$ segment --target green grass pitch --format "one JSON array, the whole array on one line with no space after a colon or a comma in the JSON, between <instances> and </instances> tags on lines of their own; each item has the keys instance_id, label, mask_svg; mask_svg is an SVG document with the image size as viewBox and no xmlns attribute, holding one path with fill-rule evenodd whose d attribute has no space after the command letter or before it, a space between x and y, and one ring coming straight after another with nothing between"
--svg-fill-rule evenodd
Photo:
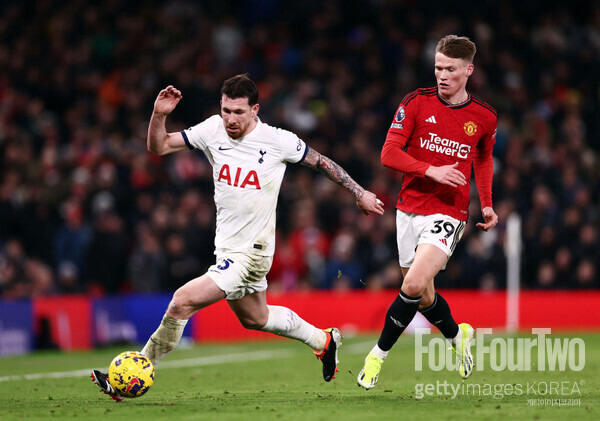
<instances>
[{"instance_id":1,"label":"green grass pitch","mask_svg":"<svg viewBox=\"0 0 600 421\"><path fill-rule=\"evenodd\" d=\"M598 419L600 411L600 334L552 334L552 337L581 338L585 344L585 367L579 371L537 371L535 354L531 371L493 371L489 361L464 382L454 371L431 371L425 358L424 371L415 371L415 345L413 336L402 336L383 366L378 386L368 392L356 386L356 378L365 356L377 339L373 336L345 337L339 354L341 370L330 384L322 380L320 363L305 345L288 340L281 340L232 344L204 344L175 351L157 367L154 386L145 396L116 403L100 392L91 381L88 371L94 367L106 370L112 358L128 347L122 347L74 353L40 352L25 356L0 358L0 420L69 419L102 420L110 419L185 420L387 420L472 419L531 420ZM418 397L418 385L429 385L431 393Z\"/></svg>"}]
</instances>

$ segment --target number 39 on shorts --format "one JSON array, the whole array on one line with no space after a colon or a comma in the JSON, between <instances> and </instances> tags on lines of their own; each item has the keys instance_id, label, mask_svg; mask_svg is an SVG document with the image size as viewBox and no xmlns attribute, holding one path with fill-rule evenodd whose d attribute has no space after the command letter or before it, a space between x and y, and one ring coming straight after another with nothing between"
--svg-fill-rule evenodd
<instances>
[{"instance_id":1,"label":"number 39 on shorts","mask_svg":"<svg viewBox=\"0 0 600 421\"><path fill-rule=\"evenodd\" d=\"M443 229L445 232L444 237L447 239L451 237L454 233L455 229L454 225L447 221L441 220L437 220L433 222L434 226L434 227L430 232L434 234L438 234L442 232Z\"/></svg>"},{"instance_id":2,"label":"number 39 on shorts","mask_svg":"<svg viewBox=\"0 0 600 421\"><path fill-rule=\"evenodd\" d=\"M447 219L438 219L433 221L433 227L428 231L432 234L446 247L448 247L451 255L462 235L462 232L465 226L465 222L461 221L457 221L455 225Z\"/></svg>"}]
</instances>

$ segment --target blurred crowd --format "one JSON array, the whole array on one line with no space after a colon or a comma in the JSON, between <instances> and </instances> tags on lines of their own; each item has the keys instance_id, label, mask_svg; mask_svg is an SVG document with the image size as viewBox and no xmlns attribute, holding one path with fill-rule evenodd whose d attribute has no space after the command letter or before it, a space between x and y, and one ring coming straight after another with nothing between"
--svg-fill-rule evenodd
<instances>
[{"instance_id":1,"label":"blurred crowd","mask_svg":"<svg viewBox=\"0 0 600 421\"><path fill-rule=\"evenodd\" d=\"M435 44L445 34L467 35L477 43L476 70L466 88L474 95L498 109L499 123L495 155L494 207L501 221L496 230L482 235L473 225L482 218L474 185L468 228L445 272L436 279L437 287L497 289L506 285L506 220L513 212L522 218L521 285L526 288L599 288L600 148L600 5L593 2L523 1L438 2L379 0L320 1L246 0L215 1L151 0L141 2L65 0L3 1L0 9L0 297L26 297L55 293L170 292L214 264L213 248L215 216L211 167L200 151L189 151L159 158L146 152L146 130L158 91L171 83L183 92L183 99L167 121L168 131L183 130L219 112L219 89L224 78L247 71L259 86L262 121L294 131L312 147L338 162L360 183L385 201L386 216L362 216L345 190L313 171L289 164L278 204L277 250L269 277L270 290L293 290L307 288L398 288L402 280L397 261L394 209L402 175L381 167L380 152L394 112L404 95L419 87L434 86L433 61Z\"/></svg>"}]
</instances>

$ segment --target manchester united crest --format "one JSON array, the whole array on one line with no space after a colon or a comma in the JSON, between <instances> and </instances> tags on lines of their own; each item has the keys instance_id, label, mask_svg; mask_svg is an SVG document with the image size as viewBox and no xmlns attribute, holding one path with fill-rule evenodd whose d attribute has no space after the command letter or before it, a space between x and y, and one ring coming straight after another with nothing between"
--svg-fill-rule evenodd
<instances>
[{"instance_id":1,"label":"manchester united crest","mask_svg":"<svg viewBox=\"0 0 600 421\"><path fill-rule=\"evenodd\" d=\"M474 122L470 121L464 124L464 129L465 133L469 136L472 136L476 134L477 130L477 126Z\"/></svg>"}]
</instances>

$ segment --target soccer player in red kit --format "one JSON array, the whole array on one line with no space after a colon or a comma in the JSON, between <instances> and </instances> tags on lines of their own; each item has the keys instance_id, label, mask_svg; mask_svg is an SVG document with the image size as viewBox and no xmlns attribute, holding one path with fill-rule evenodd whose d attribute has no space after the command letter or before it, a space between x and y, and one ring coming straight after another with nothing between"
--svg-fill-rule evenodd
<instances>
[{"instance_id":1,"label":"soccer player in red kit","mask_svg":"<svg viewBox=\"0 0 600 421\"><path fill-rule=\"evenodd\" d=\"M493 174L492 152L497 129L497 113L491 106L472 97L466 89L467 82L474 69L473 60L476 50L475 44L466 37L450 35L441 39L436 47L435 66L436 87L419 89L407 95L402 101L394 117L381 153L382 165L405 173L397 204L397 235L400 265L404 278L400 293L388 309L383 329L377 343L366 357L365 364L358 377L358 385L368 390L376 385L382 365L390 350L418 310L450 341L458 357L458 371L465 379L472 373L473 363L470 347L474 332L468 323L457 324L453 318L448 304L434 288L434 278L445 266L461 236L468 217L469 183L473 169L480 198L483 223L476 224L479 229L487 231L497 224L498 218L492 207L491 189Z\"/></svg>"}]
</instances>

